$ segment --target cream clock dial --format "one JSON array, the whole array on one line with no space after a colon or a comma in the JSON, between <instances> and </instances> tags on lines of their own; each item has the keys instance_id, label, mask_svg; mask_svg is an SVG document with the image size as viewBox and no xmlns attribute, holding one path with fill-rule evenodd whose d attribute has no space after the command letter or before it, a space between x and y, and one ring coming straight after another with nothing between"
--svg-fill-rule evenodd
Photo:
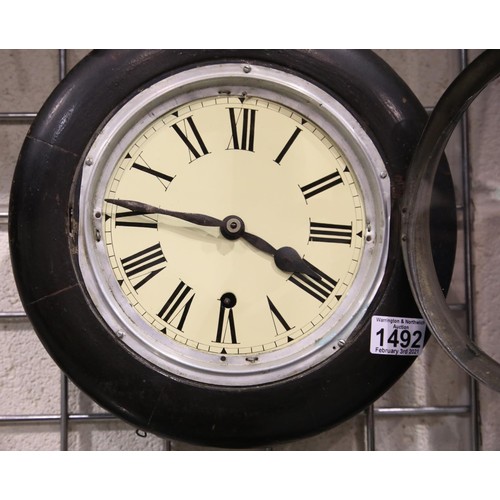
<instances>
[{"instance_id":1,"label":"cream clock dial","mask_svg":"<svg viewBox=\"0 0 500 500\"><path fill-rule=\"evenodd\" d=\"M388 181L382 161L374 155L374 147L365 134L354 143L348 134L356 125L342 107L313 84L298 92L295 88L304 84L271 68L253 67L248 74L241 65L228 65L184 73L186 91L180 99L168 79L138 96L107 125L124 133L116 144L98 138L88 156L92 163L84 173L84 203L92 208L83 220L81 235L87 235L88 252L82 253L82 269L96 269L86 263L96 259L102 272L93 276L96 295L105 282L120 306L110 308L122 339L143 356L182 375L216 384L243 385L257 381L265 372L267 380L282 379L340 349L351 334L359 313L359 299L372 296L381 278L388 237ZM216 84L224 76L224 87ZM101 236L98 242L94 237L96 230Z\"/></svg>"},{"instance_id":2,"label":"cream clock dial","mask_svg":"<svg viewBox=\"0 0 500 500\"><path fill-rule=\"evenodd\" d=\"M366 234L364 212L359 188L347 161L323 131L290 109L261 98L216 97L204 99L187 104L154 122L131 146L113 171L106 193L104 241L117 279L131 304L154 328L180 343L203 351L228 354L256 354L281 348L299 339L329 318L349 289L356 274ZM235 233L210 231L188 222L182 225L167 215L139 215L133 210L113 209L109 204L120 200L136 200L175 211L206 213L223 220L234 214ZM245 230L260 236L277 248L292 247L310 263L310 274L284 272L277 267L272 256L236 235L243 220Z\"/></svg>"}]
</instances>

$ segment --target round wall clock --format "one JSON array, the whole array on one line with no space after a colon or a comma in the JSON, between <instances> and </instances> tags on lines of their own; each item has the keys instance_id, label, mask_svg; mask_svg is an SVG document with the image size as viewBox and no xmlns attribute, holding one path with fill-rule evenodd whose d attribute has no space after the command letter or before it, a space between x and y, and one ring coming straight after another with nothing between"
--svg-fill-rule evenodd
<instances>
[{"instance_id":1,"label":"round wall clock","mask_svg":"<svg viewBox=\"0 0 500 500\"><path fill-rule=\"evenodd\" d=\"M389 388L409 367L426 341L425 327L383 330L392 321L419 322L419 314L406 279L400 246L399 202L404 191L406 169L427 115L405 84L370 51L329 51L169 50L165 51L97 51L90 54L58 86L40 112L25 141L16 171L11 198L11 249L16 278L25 308L47 350L71 379L103 407L144 430L170 438L219 447L250 447L303 437L326 429L361 411ZM445 161L436 180L431 231L443 290L450 279L454 252L454 197ZM399 351L373 348L374 339Z\"/></svg>"}]
</instances>

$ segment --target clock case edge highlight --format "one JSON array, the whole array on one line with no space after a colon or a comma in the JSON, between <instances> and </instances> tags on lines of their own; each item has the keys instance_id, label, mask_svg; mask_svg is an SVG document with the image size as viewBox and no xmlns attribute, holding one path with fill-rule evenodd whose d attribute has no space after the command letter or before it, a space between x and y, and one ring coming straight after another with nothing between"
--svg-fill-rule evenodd
<instances>
[{"instance_id":1,"label":"clock case edge highlight","mask_svg":"<svg viewBox=\"0 0 500 500\"><path fill-rule=\"evenodd\" d=\"M356 414L384 393L411 365L416 358L407 356L382 356L369 354L371 315L421 317L408 285L401 253L399 203L404 192L406 170L427 118L425 111L408 87L380 58L370 51L305 50L267 51L235 50L121 51L94 51L82 61L54 91L40 111L25 140L15 173L11 195L9 236L14 273L24 307L46 349L71 380L103 407L141 429L166 437L209 446L230 447L250 447L299 438L322 431ZM89 144L116 107L161 77L195 66L226 61L267 65L291 71L311 81L334 96L351 111L371 138L384 160L391 179L391 220L389 257L382 285L357 330L338 354L311 370L286 380L253 387L233 387L209 386L175 377L145 361L123 345L100 318L85 290L77 265L78 208L76 204L79 173ZM434 257L443 291L447 291L453 267L456 231L453 185L447 164L443 160L436 177L431 214L431 233Z\"/></svg>"}]
</instances>

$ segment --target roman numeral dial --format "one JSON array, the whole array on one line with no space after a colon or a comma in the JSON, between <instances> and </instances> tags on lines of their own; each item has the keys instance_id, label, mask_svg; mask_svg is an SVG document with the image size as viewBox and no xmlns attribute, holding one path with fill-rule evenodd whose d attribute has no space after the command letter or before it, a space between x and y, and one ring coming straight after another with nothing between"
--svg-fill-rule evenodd
<instances>
[{"instance_id":1,"label":"roman numeral dial","mask_svg":"<svg viewBox=\"0 0 500 500\"><path fill-rule=\"evenodd\" d=\"M349 300L362 258L367 228L362 191L350 164L331 137L315 121L282 103L268 99L267 94L253 95L253 88L222 86L204 96L183 102L156 115L149 125L139 128L136 135L119 155L103 194L104 201L96 226L102 233L102 251L110 262L114 296L124 296L119 304L124 316L130 315L138 331L147 331L143 345L154 345L155 349L183 353L194 363L207 359L214 371L221 372L232 367L258 366L266 355L294 349L303 342L311 346L319 339L311 340L322 325L325 332L334 324L339 305Z\"/></svg>"}]
</instances>

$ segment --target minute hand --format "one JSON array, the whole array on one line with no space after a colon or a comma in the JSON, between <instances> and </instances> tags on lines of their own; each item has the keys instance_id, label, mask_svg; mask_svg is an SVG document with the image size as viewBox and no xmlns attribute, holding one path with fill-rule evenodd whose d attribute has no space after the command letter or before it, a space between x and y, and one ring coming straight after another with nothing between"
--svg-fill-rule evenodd
<instances>
[{"instance_id":1,"label":"minute hand","mask_svg":"<svg viewBox=\"0 0 500 500\"><path fill-rule=\"evenodd\" d=\"M277 267L284 272L299 273L303 273L315 277L316 273L304 259L300 257L297 251L290 247L283 247L276 249L265 240L244 230L236 237L241 237L257 249L274 257L274 261ZM229 223L227 218L223 221L219 219L203 214L179 212L164 209L140 202L131 200L121 200L105 199L105 201L142 214L157 214L170 216L181 219L194 224L209 227L218 227L222 229Z\"/></svg>"},{"instance_id":2,"label":"minute hand","mask_svg":"<svg viewBox=\"0 0 500 500\"><path fill-rule=\"evenodd\" d=\"M164 209L140 202L131 200L123 200L105 199L106 202L143 214L157 214L171 216L198 225L210 227L222 227L223 221L213 217L203 214L179 212Z\"/></svg>"}]
</instances>

